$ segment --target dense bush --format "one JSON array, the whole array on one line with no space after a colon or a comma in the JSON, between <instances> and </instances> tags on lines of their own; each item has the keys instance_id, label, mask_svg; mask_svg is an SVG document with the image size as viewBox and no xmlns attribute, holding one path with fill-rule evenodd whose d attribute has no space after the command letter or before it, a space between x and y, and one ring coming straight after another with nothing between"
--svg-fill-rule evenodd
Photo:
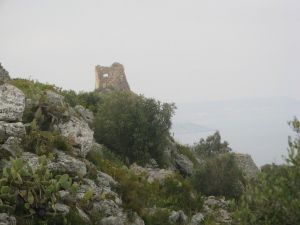
<instances>
[{"instance_id":1,"label":"dense bush","mask_svg":"<svg viewBox=\"0 0 300 225\"><path fill-rule=\"evenodd\" d=\"M151 158L156 159L161 165L163 161L162 157L164 149L167 143L167 139L169 136L169 130L171 126L171 117L174 112L174 105L165 103L164 105L158 101L133 94L129 92L113 92L103 96L101 107L99 107L95 120L95 137L98 142L102 143L124 159L130 163L137 162L144 164Z\"/></svg>"},{"instance_id":2,"label":"dense bush","mask_svg":"<svg viewBox=\"0 0 300 225\"><path fill-rule=\"evenodd\" d=\"M236 224L249 225L280 225L284 224L293 225L298 225L300 220L300 122L296 119L290 123L290 124L296 133L296 139L289 138L289 154L286 164L281 166L271 165L265 166L256 183L249 185L239 205L236 215Z\"/></svg>"},{"instance_id":3,"label":"dense bush","mask_svg":"<svg viewBox=\"0 0 300 225\"><path fill-rule=\"evenodd\" d=\"M37 128L35 121L34 120L31 127L28 131L27 135L23 138L22 143L24 150L40 155L47 154L51 152L55 149L67 152L71 152L72 150L71 140L68 139L62 136L56 132L46 131L42 131L38 129Z\"/></svg>"},{"instance_id":4,"label":"dense bush","mask_svg":"<svg viewBox=\"0 0 300 225\"><path fill-rule=\"evenodd\" d=\"M65 101L73 107L77 105L81 105L90 110L94 113L96 114L102 102L102 98L103 96L101 93L97 92L81 92L77 94L77 93L71 90L68 91L64 90L65 91L61 91L60 95L61 94L65 97Z\"/></svg>"},{"instance_id":5,"label":"dense bush","mask_svg":"<svg viewBox=\"0 0 300 225\"><path fill-rule=\"evenodd\" d=\"M171 225L171 222L169 220L170 211L166 209L156 209L156 211L151 213L147 213L143 215L143 219L146 225Z\"/></svg>"},{"instance_id":6,"label":"dense bush","mask_svg":"<svg viewBox=\"0 0 300 225\"><path fill-rule=\"evenodd\" d=\"M193 184L197 190L205 195L224 196L230 198L238 198L242 194L245 183L243 175L241 171L237 165L232 154L227 153L225 154L221 154L217 156L208 158L202 166L197 170L193 176Z\"/></svg>"},{"instance_id":7,"label":"dense bush","mask_svg":"<svg viewBox=\"0 0 300 225\"><path fill-rule=\"evenodd\" d=\"M214 135L209 136L205 139L201 138L199 142L194 145L194 150L200 155L204 157L208 157L213 156L218 154L227 153L231 151L231 149L229 146L228 142L224 141L225 142L221 142L221 137L219 132L218 131L213 134Z\"/></svg>"}]
</instances>

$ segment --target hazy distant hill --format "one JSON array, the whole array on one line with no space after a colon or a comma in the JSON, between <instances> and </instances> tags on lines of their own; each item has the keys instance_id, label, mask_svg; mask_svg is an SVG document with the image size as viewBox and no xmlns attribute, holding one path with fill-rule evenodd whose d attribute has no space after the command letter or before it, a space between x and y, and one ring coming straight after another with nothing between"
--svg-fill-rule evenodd
<instances>
[{"instance_id":1,"label":"hazy distant hill","mask_svg":"<svg viewBox=\"0 0 300 225\"><path fill-rule=\"evenodd\" d=\"M255 98L221 101L198 103L177 103L178 108L173 121L174 125L173 131L176 139L184 143L193 143L199 140L200 137L205 137L210 134L215 130L219 130L223 138L229 141L234 150L241 152L246 152L251 153L255 160L260 165L272 162L280 163L283 160L281 156L286 154L287 144L287 137L291 134L291 130L286 122L290 120L295 116L300 117L300 101L294 99L282 97L276 98Z\"/></svg>"}]
</instances>

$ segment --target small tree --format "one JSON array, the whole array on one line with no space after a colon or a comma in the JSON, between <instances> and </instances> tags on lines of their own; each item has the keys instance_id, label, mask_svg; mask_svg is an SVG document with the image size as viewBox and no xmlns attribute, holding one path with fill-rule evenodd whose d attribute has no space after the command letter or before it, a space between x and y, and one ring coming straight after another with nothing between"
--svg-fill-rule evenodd
<instances>
[{"instance_id":1,"label":"small tree","mask_svg":"<svg viewBox=\"0 0 300 225\"><path fill-rule=\"evenodd\" d=\"M207 196L211 195L220 196L224 196L230 198L239 198L243 191L245 183L245 180L241 171L237 165L233 155L229 153L222 154L212 157L208 158L204 164L197 170L193 177L193 183L196 189L200 192Z\"/></svg>"},{"instance_id":2,"label":"small tree","mask_svg":"<svg viewBox=\"0 0 300 225\"><path fill-rule=\"evenodd\" d=\"M229 147L229 143L225 141L223 142L221 142L221 137L219 131L217 131L212 135L207 137L206 140L202 138L201 138L199 142L194 145L194 148L196 152L202 156L207 157L213 156L217 154L223 153L227 153L231 151L231 148Z\"/></svg>"},{"instance_id":3,"label":"small tree","mask_svg":"<svg viewBox=\"0 0 300 225\"><path fill-rule=\"evenodd\" d=\"M145 163L151 158L155 158L161 165L163 160L162 158L163 151L167 143L167 139L169 136L169 130L171 126L171 118L174 113L175 108L174 104L161 103L153 99L146 98L143 96L134 94L130 92L113 92L104 95L95 118L95 137L98 142L105 145L124 159L128 159L130 163L133 162Z\"/></svg>"}]
</instances>

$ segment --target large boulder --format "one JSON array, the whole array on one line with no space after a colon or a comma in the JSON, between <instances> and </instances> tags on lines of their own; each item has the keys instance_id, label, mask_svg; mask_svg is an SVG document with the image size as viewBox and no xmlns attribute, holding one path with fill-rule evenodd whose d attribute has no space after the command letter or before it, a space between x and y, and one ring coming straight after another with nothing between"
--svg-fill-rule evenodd
<instances>
[{"instance_id":1,"label":"large boulder","mask_svg":"<svg viewBox=\"0 0 300 225\"><path fill-rule=\"evenodd\" d=\"M169 215L169 220L171 224L178 224L183 225L187 223L187 217L183 211L181 210L177 211L172 211L170 217Z\"/></svg>"},{"instance_id":2,"label":"large boulder","mask_svg":"<svg viewBox=\"0 0 300 225\"><path fill-rule=\"evenodd\" d=\"M10 80L9 74L2 66L0 62L0 84L3 83L4 83Z\"/></svg>"},{"instance_id":3,"label":"large boulder","mask_svg":"<svg viewBox=\"0 0 300 225\"><path fill-rule=\"evenodd\" d=\"M47 102L50 106L59 108L60 107L65 107L66 105L64 101L64 97L61 95L53 91L49 90L46 91Z\"/></svg>"},{"instance_id":4,"label":"large boulder","mask_svg":"<svg viewBox=\"0 0 300 225\"><path fill-rule=\"evenodd\" d=\"M198 213L194 215L193 215L191 219L191 223L190 221L189 225L201 225L204 220L204 215L202 213Z\"/></svg>"},{"instance_id":5,"label":"large boulder","mask_svg":"<svg viewBox=\"0 0 300 225\"><path fill-rule=\"evenodd\" d=\"M34 171L38 169L39 165L39 159L37 155L33 153L29 152L23 152L21 156L22 159L25 164L26 162L28 166Z\"/></svg>"},{"instance_id":6,"label":"large boulder","mask_svg":"<svg viewBox=\"0 0 300 225\"><path fill-rule=\"evenodd\" d=\"M146 178L147 182L152 183L155 181L162 182L167 178L174 176L175 174L173 170L147 167L146 168L144 167L139 166L135 163L130 166L130 170L135 174L138 175L142 175Z\"/></svg>"},{"instance_id":7,"label":"large boulder","mask_svg":"<svg viewBox=\"0 0 300 225\"><path fill-rule=\"evenodd\" d=\"M24 124L20 123L22 122L12 123L7 123L3 121L0 121L0 142L2 142L9 138L10 137L16 137L21 138L25 136L26 132Z\"/></svg>"},{"instance_id":8,"label":"large boulder","mask_svg":"<svg viewBox=\"0 0 300 225\"><path fill-rule=\"evenodd\" d=\"M90 124L94 121L94 116L93 112L87 109L80 105L76 105L74 109L75 109L75 110L84 120Z\"/></svg>"},{"instance_id":9,"label":"large boulder","mask_svg":"<svg viewBox=\"0 0 300 225\"><path fill-rule=\"evenodd\" d=\"M10 216L6 213L0 213L0 225L14 225L18 224L16 222L16 218L12 216Z\"/></svg>"},{"instance_id":10,"label":"large boulder","mask_svg":"<svg viewBox=\"0 0 300 225\"><path fill-rule=\"evenodd\" d=\"M74 175L86 176L87 170L85 163L71 156L59 151L56 151L56 156L55 160L48 163L48 167L51 171L59 173L66 173Z\"/></svg>"},{"instance_id":11,"label":"large boulder","mask_svg":"<svg viewBox=\"0 0 300 225\"><path fill-rule=\"evenodd\" d=\"M85 157L87 153L91 150L92 147L94 142L94 138L93 137L94 133L90 128L88 124L88 123L81 119L74 116L72 116L67 122L58 124L58 128L60 131L62 136L69 138L72 142L74 147L75 147L75 153L82 157Z\"/></svg>"},{"instance_id":12,"label":"large boulder","mask_svg":"<svg viewBox=\"0 0 300 225\"><path fill-rule=\"evenodd\" d=\"M234 156L236 162L239 167L242 171L246 178L247 179L256 179L258 175L259 171L259 170L255 163L250 155L246 154L235 153Z\"/></svg>"},{"instance_id":13,"label":"large boulder","mask_svg":"<svg viewBox=\"0 0 300 225\"><path fill-rule=\"evenodd\" d=\"M17 88L9 84L2 84L4 85L0 85L0 121L13 122L21 121L25 107L25 97L22 91L21 91Z\"/></svg>"},{"instance_id":14,"label":"large boulder","mask_svg":"<svg viewBox=\"0 0 300 225\"><path fill-rule=\"evenodd\" d=\"M231 224L232 222L232 218L230 212L228 211L229 209L229 201L226 201L225 198L219 198L212 196L210 196L204 199L203 210L203 214L205 217L206 218L213 218L216 223L217 221L217 224Z\"/></svg>"},{"instance_id":15,"label":"large boulder","mask_svg":"<svg viewBox=\"0 0 300 225\"><path fill-rule=\"evenodd\" d=\"M17 156L22 153L21 144L21 139L16 137L9 137L6 141L0 148L8 153L8 155L16 157Z\"/></svg>"},{"instance_id":16,"label":"large boulder","mask_svg":"<svg viewBox=\"0 0 300 225\"><path fill-rule=\"evenodd\" d=\"M189 176L192 175L194 167L193 162L186 156L182 154L177 154L175 160L175 166L180 172L182 174L185 176Z\"/></svg>"},{"instance_id":17,"label":"large boulder","mask_svg":"<svg viewBox=\"0 0 300 225\"><path fill-rule=\"evenodd\" d=\"M52 161L48 160L47 165L50 171L61 174L65 173L76 176L76 175L85 176L87 172L86 165L81 161L71 156L59 151L56 151L55 154L56 154L56 158ZM23 161L27 163L34 171L39 167L39 157L35 154L28 152L23 152L21 158L22 156Z\"/></svg>"},{"instance_id":18,"label":"large boulder","mask_svg":"<svg viewBox=\"0 0 300 225\"><path fill-rule=\"evenodd\" d=\"M103 218L100 223L98 223L96 224L103 225L124 225L124 223L123 218L121 218L117 216L111 216L109 217Z\"/></svg>"}]
</instances>

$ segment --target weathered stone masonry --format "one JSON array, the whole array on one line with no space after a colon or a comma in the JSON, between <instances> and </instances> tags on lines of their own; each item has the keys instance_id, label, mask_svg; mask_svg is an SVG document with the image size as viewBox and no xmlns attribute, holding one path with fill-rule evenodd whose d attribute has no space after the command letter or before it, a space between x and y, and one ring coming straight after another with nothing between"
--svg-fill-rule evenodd
<instances>
[{"instance_id":1,"label":"weathered stone masonry","mask_svg":"<svg viewBox=\"0 0 300 225\"><path fill-rule=\"evenodd\" d=\"M126 78L123 65L115 62L109 67L102 66L98 65L95 67L96 83L95 89L99 91L112 90L126 91L130 91L130 88Z\"/></svg>"}]
</instances>

